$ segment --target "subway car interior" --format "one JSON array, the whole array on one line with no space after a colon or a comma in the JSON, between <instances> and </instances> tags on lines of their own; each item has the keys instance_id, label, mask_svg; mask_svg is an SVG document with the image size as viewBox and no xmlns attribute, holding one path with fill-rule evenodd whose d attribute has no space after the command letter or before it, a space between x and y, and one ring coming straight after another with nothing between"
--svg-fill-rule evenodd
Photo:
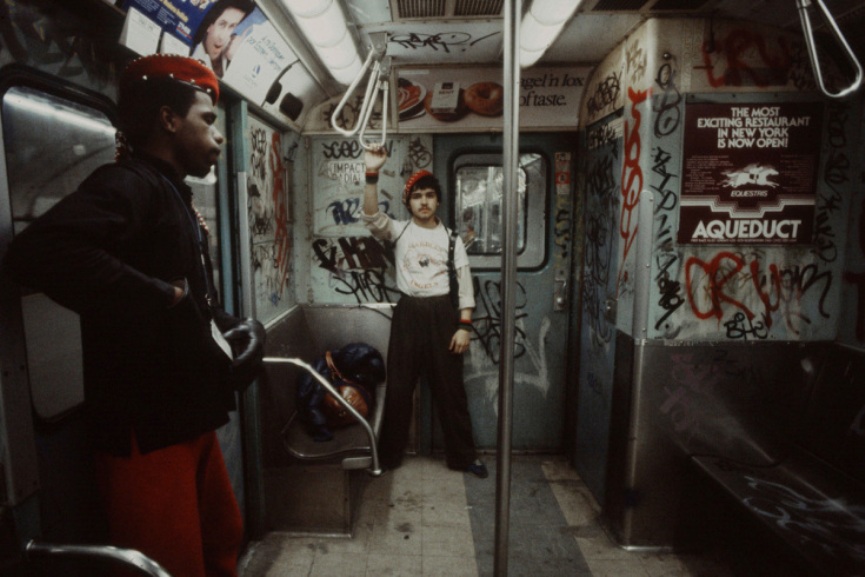
<instances>
[{"instance_id":1,"label":"subway car interior","mask_svg":"<svg viewBox=\"0 0 865 577\"><path fill-rule=\"evenodd\" d=\"M865 92L861 85L865 46L865 3L861 0L254 0L225 30L215 57L206 42L226 0L5 0L0 5L0 260L15 237L77 187L95 168L115 161L118 79L127 62L160 52L199 58L219 76L218 130L226 136L221 155L208 176L187 179L208 229L220 299L228 313L260 320L268 333L263 367L217 435L245 525L239 577L352 576L762 577L865 576ZM92 472L78 315L44 295L17 284L0 270L0 575L12 577L130 574L173 577L155 559L109 542ZM395 219L409 219L400 192L409 176L423 168L444 186L438 216L466 245L476 305L463 376L475 441L490 474L486 479L446 468L440 414L424 378L415 391L407 453L401 468L383 471L377 448L389 382L378 380L369 415L353 414L324 441L310 431L298 393L307 379L334 390L314 366L328 352L362 342L387 355L394 306L400 299L393 253L362 222L365 151L383 147L388 157L378 180L380 209Z\"/></svg>"}]
</instances>

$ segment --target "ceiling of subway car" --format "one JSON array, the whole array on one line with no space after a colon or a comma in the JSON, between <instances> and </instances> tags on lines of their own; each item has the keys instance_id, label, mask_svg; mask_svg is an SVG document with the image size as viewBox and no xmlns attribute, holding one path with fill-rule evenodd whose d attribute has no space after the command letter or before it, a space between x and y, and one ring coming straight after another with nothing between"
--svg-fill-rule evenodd
<instances>
[{"instance_id":1,"label":"ceiling of subway car","mask_svg":"<svg viewBox=\"0 0 865 577\"><path fill-rule=\"evenodd\" d=\"M502 27L504 0L341 0L355 26L364 52L370 43L370 33L387 32L389 40L387 51L397 65L420 65L500 63L502 58ZM759 22L790 30L802 30L796 0L583 0L575 14L564 27L560 35L538 62L542 65L566 63L590 64L600 61L632 30L647 18L656 16L697 15L718 18L733 18ZM823 4L835 20L843 35L861 60L865 60L865 36L861 32L865 24L865 2L861 0L823 0ZM818 33L829 30L819 14L812 17L813 26ZM532 2L525 0L522 7L528 8ZM820 0L812 0L815 7Z\"/></svg>"}]
</instances>

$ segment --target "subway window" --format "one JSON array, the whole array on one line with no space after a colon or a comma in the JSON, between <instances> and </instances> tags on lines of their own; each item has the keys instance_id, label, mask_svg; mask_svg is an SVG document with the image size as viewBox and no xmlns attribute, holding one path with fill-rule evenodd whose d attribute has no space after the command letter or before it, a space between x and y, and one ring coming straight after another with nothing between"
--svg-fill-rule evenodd
<instances>
[{"instance_id":1,"label":"subway window","mask_svg":"<svg viewBox=\"0 0 865 577\"><path fill-rule=\"evenodd\" d=\"M104 112L29 86L13 86L5 92L2 102L2 117L7 175L15 232L19 232L73 190L97 167L113 160L115 147L115 128Z\"/></svg>"},{"instance_id":2,"label":"subway window","mask_svg":"<svg viewBox=\"0 0 865 577\"><path fill-rule=\"evenodd\" d=\"M115 129L106 111L29 85L14 85L5 90L2 100L2 120L5 169L13 232L17 234L71 192L97 167L113 160L115 148ZM24 290L20 296L31 391L35 413L45 420L55 420L83 403L83 375L79 321L77 314L57 304L42 293Z\"/></svg>"},{"instance_id":3,"label":"subway window","mask_svg":"<svg viewBox=\"0 0 865 577\"><path fill-rule=\"evenodd\" d=\"M467 166L459 169L456 174L457 198L457 213L459 217L459 232L462 236L468 253L481 255L500 254L502 249L502 197L503 175L501 167L495 166ZM518 233L517 242L517 253L521 252L525 245L525 172L520 168L519 175L517 210Z\"/></svg>"},{"instance_id":4,"label":"subway window","mask_svg":"<svg viewBox=\"0 0 865 577\"><path fill-rule=\"evenodd\" d=\"M503 246L503 221L504 178L501 156L496 154L466 154L457 158L453 165L455 226L466 246L472 268L500 268ZM519 268L533 268L543 264L546 254L544 211L547 184L547 162L542 155L534 153L520 154L516 195L517 224L516 241L517 264Z\"/></svg>"}]
</instances>

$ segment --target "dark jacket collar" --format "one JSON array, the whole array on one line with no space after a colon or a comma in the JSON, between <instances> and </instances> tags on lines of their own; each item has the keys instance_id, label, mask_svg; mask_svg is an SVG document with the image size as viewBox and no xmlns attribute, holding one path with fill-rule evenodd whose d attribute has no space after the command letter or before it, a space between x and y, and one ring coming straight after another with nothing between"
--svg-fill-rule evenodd
<instances>
[{"instance_id":1,"label":"dark jacket collar","mask_svg":"<svg viewBox=\"0 0 865 577\"><path fill-rule=\"evenodd\" d=\"M184 196L191 197L192 193L191 189L178 172L171 164L157 157L141 152L134 154L133 159L150 166L171 182Z\"/></svg>"}]
</instances>

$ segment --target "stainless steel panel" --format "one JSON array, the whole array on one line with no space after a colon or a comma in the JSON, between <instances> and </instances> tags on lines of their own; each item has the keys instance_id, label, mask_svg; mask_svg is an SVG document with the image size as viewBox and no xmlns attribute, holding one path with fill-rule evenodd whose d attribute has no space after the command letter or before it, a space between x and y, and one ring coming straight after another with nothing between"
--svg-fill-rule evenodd
<instances>
[{"instance_id":1,"label":"stainless steel panel","mask_svg":"<svg viewBox=\"0 0 865 577\"><path fill-rule=\"evenodd\" d=\"M267 529L331 535L351 534L354 509L357 505L359 480L366 472L346 471L340 463L301 463L291 457L283 447L281 432L296 409L296 381L302 370L290 365L267 365L260 386L260 397L264 487L264 507ZM295 307L269 328L266 352L267 356L294 357L311 363L329 350L339 348L352 342L364 342L378 349L386 360L392 311L392 304L375 305L304 305ZM379 423L372 423L377 430Z\"/></svg>"},{"instance_id":2,"label":"stainless steel panel","mask_svg":"<svg viewBox=\"0 0 865 577\"><path fill-rule=\"evenodd\" d=\"M768 464L784 457L787 440L791 437L805 408L817 366L826 348L826 343L771 343L747 344L646 341L635 341L618 333L611 433L611 445L604 513L606 519L622 546L663 548L675 545L678 517L681 513L684 471L689 454L720 455L753 465Z\"/></svg>"},{"instance_id":3,"label":"stainless steel panel","mask_svg":"<svg viewBox=\"0 0 865 577\"><path fill-rule=\"evenodd\" d=\"M327 350L339 348L352 342L364 342L378 349L386 363L390 331L392 305L298 305L269 328L266 355L278 357L294 357L312 363ZM263 462L265 467L286 465L291 462L282 446L281 432L295 411L296 379L301 375L301 368L285 365L265 367L265 377L260 384L260 400ZM373 426L377 429L380 424L374 422Z\"/></svg>"}]
</instances>

